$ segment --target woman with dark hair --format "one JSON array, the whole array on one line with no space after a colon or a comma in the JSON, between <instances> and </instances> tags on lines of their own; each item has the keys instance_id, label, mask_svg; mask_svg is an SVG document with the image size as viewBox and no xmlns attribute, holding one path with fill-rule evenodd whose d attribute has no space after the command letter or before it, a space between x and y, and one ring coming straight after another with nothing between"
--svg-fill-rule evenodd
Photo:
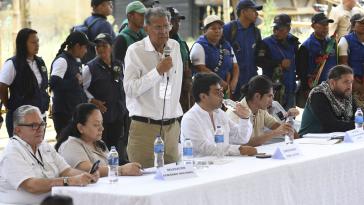
<instances>
[{"instance_id":1,"label":"woman with dark hair","mask_svg":"<svg viewBox=\"0 0 364 205\"><path fill-rule=\"evenodd\" d=\"M73 201L71 197L67 196L57 195L53 195L55 196L49 196L44 199L41 203L40 205L73 205Z\"/></svg>"},{"instance_id":2,"label":"woman with dark hair","mask_svg":"<svg viewBox=\"0 0 364 205\"><path fill-rule=\"evenodd\" d=\"M71 33L66 40L61 46L51 67L50 84L53 93L52 102L53 102L52 109L52 118L54 122L54 126L57 133L57 140L61 131L68 123L76 106L87 101L87 99L82 87L82 76L80 59L87 53L87 46L92 44L84 33L75 31Z\"/></svg>"},{"instance_id":3,"label":"woman with dark hair","mask_svg":"<svg viewBox=\"0 0 364 205\"><path fill-rule=\"evenodd\" d=\"M39 40L37 35L37 31L27 28L23 28L18 33L16 39L16 54L5 62L0 74L0 97L2 102L7 109L6 121L6 125L9 137L13 137L13 112L19 107L23 105L32 105L38 107L42 113L42 117L45 119L46 114L49 104L49 96L47 92L48 84L47 69L43 60L39 57L37 55L39 48ZM10 90L10 96L8 99L8 93Z\"/></svg>"},{"instance_id":4,"label":"woman with dark hair","mask_svg":"<svg viewBox=\"0 0 364 205\"><path fill-rule=\"evenodd\" d=\"M250 119L253 125L253 133L247 145L254 146L258 146L268 142L275 138L283 136L287 134L292 134L296 138L298 138L298 135L290 124L286 123L282 123L276 119L268 113L267 108L272 105L273 97L274 97L273 90L273 84L269 77L263 75L259 75L254 77L250 79L249 83L244 86L241 91L244 97L240 102L243 106L247 106L250 110L251 115ZM227 113L230 117L230 118L236 122L238 121L238 117L232 110L228 110ZM264 128L269 128L270 130L266 132Z\"/></svg>"},{"instance_id":5,"label":"woman with dark hair","mask_svg":"<svg viewBox=\"0 0 364 205\"><path fill-rule=\"evenodd\" d=\"M71 121L62 132L56 145L56 149L64 158L69 165L74 168L88 172L96 161L100 160L99 172L101 177L108 176L108 165L107 156L109 151L105 143L101 140L103 131L103 117L96 105L89 103L85 103L77 106ZM118 167L119 176L120 175L136 176L141 175L141 164L133 162L135 163L129 163Z\"/></svg>"}]
</instances>

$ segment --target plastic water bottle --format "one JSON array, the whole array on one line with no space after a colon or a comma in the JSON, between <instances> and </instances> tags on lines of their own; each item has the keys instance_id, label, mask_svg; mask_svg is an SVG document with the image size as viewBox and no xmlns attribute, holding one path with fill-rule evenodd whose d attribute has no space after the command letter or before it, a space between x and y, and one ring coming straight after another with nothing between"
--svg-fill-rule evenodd
<instances>
[{"instance_id":1,"label":"plastic water bottle","mask_svg":"<svg viewBox=\"0 0 364 205\"><path fill-rule=\"evenodd\" d=\"M110 151L108 155L108 169L109 167L108 174L108 178L110 183L116 183L118 180L118 174L119 158L118 153L115 147L116 146L112 146Z\"/></svg>"},{"instance_id":2,"label":"plastic water bottle","mask_svg":"<svg viewBox=\"0 0 364 205\"><path fill-rule=\"evenodd\" d=\"M183 164L186 165L192 165L193 167L193 146L192 141L188 138L186 138L183 144Z\"/></svg>"},{"instance_id":3,"label":"plastic water bottle","mask_svg":"<svg viewBox=\"0 0 364 205\"><path fill-rule=\"evenodd\" d=\"M217 158L223 158L224 156L224 132L221 126L219 125L216 126L215 135L215 140L217 151Z\"/></svg>"},{"instance_id":4,"label":"plastic water bottle","mask_svg":"<svg viewBox=\"0 0 364 205\"><path fill-rule=\"evenodd\" d=\"M355 113L355 127L356 129L360 128L363 129L363 113L361 109L362 108L357 108L357 111Z\"/></svg>"},{"instance_id":5,"label":"plastic water bottle","mask_svg":"<svg viewBox=\"0 0 364 205\"><path fill-rule=\"evenodd\" d=\"M285 144L293 144L293 134L286 134L285 137ZM292 127L293 129L294 125L294 120L292 116L288 116L286 119L286 123L290 124Z\"/></svg>"},{"instance_id":6,"label":"plastic water bottle","mask_svg":"<svg viewBox=\"0 0 364 205\"><path fill-rule=\"evenodd\" d=\"M164 143L161 137L158 135L155 140L154 145L154 167L159 168L163 167L164 165Z\"/></svg>"}]
</instances>

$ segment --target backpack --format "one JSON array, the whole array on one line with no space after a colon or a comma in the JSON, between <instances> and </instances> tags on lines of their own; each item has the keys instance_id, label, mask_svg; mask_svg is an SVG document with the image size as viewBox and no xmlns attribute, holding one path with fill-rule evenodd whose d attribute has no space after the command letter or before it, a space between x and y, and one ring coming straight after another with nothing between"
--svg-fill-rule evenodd
<instances>
[{"instance_id":1,"label":"backpack","mask_svg":"<svg viewBox=\"0 0 364 205\"><path fill-rule=\"evenodd\" d=\"M78 25L74 26L70 29L70 32L74 32L77 31L85 33L90 40L93 40L91 39L90 38L90 30L93 25L99 20L102 18L97 17L99 18L95 18L88 26L86 19L83 24Z\"/></svg>"},{"instance_id":2,"label":"backpack","mask_svg":"<svg viewBox=\"0 0 364 205\"><path fill-rule=\"evenodd\" d=\"M70 31L72 32L77 31L85 33L89 40L91 41L95 40L90 38L90 33L91 27L98 21L102 19L100 17L96 17L88 26L86 19L83 24L72 27ZM82 63L85 64L89 61L93 59L96 55L95 49L93 46L89 45L87 47L87 52L83 58L81 60Z\"/></svg>"}]
</instances>

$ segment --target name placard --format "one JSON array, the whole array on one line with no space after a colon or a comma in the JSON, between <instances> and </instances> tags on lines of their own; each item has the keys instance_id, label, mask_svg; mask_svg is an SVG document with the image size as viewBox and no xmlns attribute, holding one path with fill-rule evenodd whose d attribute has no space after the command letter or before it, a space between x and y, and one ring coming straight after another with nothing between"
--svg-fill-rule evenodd
<instances>
[{"instance_id":1,"label":"name placard","mask_svg":"<svg viewBox=\"0 0 364 205\"><path fill-rule=\"evenodd\" d=\"M352 130L345 132L344 141L345 142L349 143L353 143L357 142L364 141L364 130L362 129L355 129L353 130Z\"/></svg>"},{"instance_id":2,"label":"name placard","mask_svg":"<svg viewBox=\"0 0 364 205\"><path fill-rule=\"evenodd\" d=\"M154 178L158 180L178 179L183 179L187 178L196 177L197 176L194 171L193 165L186 165L180 164L182 165L176 165L159 168L157 169L156 174Z\"/></svg>"},{"instance_id":3,"label":"name placard","mask_svg":"<svg viewBox=\"0 0 364 205\"><path fill-rule=\"evenodd\" d=\"M272 157L274 159L280 159L282 160L289 159L301 156L302 155L300 149L299 149L297 144L293 143L294 144L290 144L278 146L274 153Z\"/></svg>"}]
</instances>

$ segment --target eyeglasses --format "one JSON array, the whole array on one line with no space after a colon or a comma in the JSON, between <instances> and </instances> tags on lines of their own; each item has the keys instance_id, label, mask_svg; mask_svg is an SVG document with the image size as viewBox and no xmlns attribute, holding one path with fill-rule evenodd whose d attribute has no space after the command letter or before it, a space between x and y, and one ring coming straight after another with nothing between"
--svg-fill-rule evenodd
<instances>
[{"instance_id":1,"label":"eyeglasses","mask_svg":"<svg viewBox=\"0 0 364 205\"><path fill-rule=\"evenodd\" d=\"M46 122L42 121L39 125L39 123L23 124L18 124L18 126L22 126L29 127L33 130L39 130L40 128L44 129L46 125Z\"/></svg>"},{"instance_id":2,"label":"eyeglasses","mask_svg":"<svg viewBox=\"0 0 364 205\"><path fill-rule=\"evenodd\" d=\"M165 25L163 26L152 26L152 28L156 31L160 32L167 31L169 32L172 28L172 25Z\"/></svg>"}]
</instances>

